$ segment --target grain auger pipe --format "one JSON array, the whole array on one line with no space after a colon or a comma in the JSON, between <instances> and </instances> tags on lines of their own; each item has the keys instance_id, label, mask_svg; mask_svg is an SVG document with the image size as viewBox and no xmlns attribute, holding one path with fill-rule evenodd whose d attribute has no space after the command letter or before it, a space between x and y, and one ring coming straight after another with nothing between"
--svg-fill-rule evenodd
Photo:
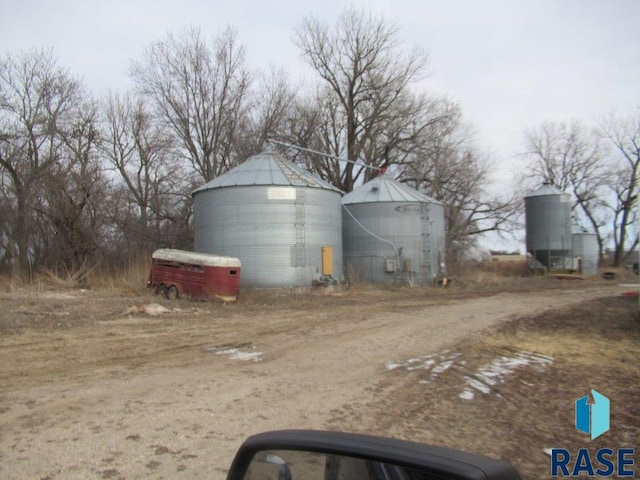
<instances>
[{"instance_id":1,"label":"grain auger pipe","mask_svg":"<svg viewBox=\"0 0 640 480\"><path fill-rule=\"evenodd\" d=\"M386 167L376 167L355 161L349 160L325 153L306 148L291 144L286 143L271 139L267 139L265 142L278 145L314 154L323 156L327 158L333 159L341 162L353 164L362 167L378 171L383 174L386 172Z\"/></svg>"}]
</instances>

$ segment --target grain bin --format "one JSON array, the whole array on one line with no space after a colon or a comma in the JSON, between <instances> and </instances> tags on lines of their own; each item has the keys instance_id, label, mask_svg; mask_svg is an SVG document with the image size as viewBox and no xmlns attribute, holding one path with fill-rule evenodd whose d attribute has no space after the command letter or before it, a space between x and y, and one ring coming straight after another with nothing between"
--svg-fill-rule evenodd
<instances>
[{"instance_id":1,"label":"grain bin","mask_svg":"<svg viewBox=\"0 0 640 480\"><path fill-rule=\"evenodd\" d=\"M586 276L592 276L597 275L599 263L598 259L599 255L599 248L597 235L592 233L574 233L572 236L572 250L574 259L578 259L579 271L580 273Z\"/></svg>"},{"instance_id":2,"label":"grain bin","mask_svg":"<svg viewBox=\"0 0 640 480\"><path fill-rule=\"evenodd\" d=\"M378 176L343 197L343 242L346 272L354 279L377 283L403 282L424 284L431 283L438 274L444 274L445 230L443 205L418 191L413 189L386 176Z\"/></svg>"},{"instance_id":3,"label":"grain bin","mask_svg":"<svg viewBox=\"0 0 640 480\"><path fill-rule=\"evenodd\" d=\"M545 267L549 270L567 268L571 266L572 231L571 198L569 194L565 193L553 186L546 183L525 197L526 239L526 250Z\"/></svg>"},{"instance_id":4,"label":"grain bin","mask_svg":"<svg viewBox=\"0 0 640 480\"><path fill-rule=\"evenodd\" d=\"M241 287L306 287L319 280L341 279L343 275L342 256L341 191L275 153L263 152L194 191L194 229L195 251L239 258L243 266Z\"/></svg>"}]
</instances>

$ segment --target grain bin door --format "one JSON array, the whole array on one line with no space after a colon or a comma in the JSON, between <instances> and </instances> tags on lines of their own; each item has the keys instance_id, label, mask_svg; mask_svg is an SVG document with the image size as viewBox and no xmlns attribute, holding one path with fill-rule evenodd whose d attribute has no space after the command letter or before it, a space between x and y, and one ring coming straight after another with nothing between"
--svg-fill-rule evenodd
<instances>
[{"instance_id":1,"label":"grain bin door","mask_svg":"<svg viewBox=\"0 0 640 480\"><path fill-rule=\"evenodd\" d=\"M333 276L333 250L331 246L322 246L322 274L325 276Z\"/></svg>"}]
</instances>

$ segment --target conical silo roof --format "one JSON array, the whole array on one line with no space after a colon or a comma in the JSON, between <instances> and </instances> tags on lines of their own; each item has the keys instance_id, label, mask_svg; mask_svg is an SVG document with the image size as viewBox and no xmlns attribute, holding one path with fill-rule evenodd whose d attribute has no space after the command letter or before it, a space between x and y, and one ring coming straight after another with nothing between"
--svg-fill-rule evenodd
<instances>
[{"instance_id":1,"label":"conical silo roof","mask_svg":"<svg viewBox=\"0 0 640 480\"><path fill-rule=\"evenodd\" d=\"M195 190L194 193L206 190L219 188L241 186L273 185L317 188L335 191L342 193L339 189L302 168L290 162L282 156L273 152L263 152L249 158L243 163Z\"/></svg>"},{"instance_id":2,"label":"conical silo roof","mask_svg":"<svg viewBox=\"0 0 640 480\"><path fill-rule=\"evenodd\" d=\"M537 189L533 191L528 193L525 197L526 198L539 196L560 195L566 195L566 192L564 192L553 185L548 183L545 183Z\"/></svg>"},{"instance_id":3,"label":"conical silo roof","mask_svg":"<svg viewBox=\"0 0 640 480\"><path fill-rule=\"evenodd\" d=\"M342 202L343 205L352 204L371 203L390 202L411 202L439 204L442 203L387 176L381 175L362 185L343 197Z\"/></svg>"}]
</instances>

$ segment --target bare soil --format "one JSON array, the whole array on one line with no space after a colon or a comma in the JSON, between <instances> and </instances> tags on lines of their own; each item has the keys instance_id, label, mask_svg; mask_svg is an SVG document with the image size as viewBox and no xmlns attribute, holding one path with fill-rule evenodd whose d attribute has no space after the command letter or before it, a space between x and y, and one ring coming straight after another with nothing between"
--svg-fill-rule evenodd
<instances>
[{"instance_id":1,"label":"bare soil","mask_svg":"<svg viewBox=\"0 0 640 480\"><path fill-rule=\"evenodd\" d=\"M620 296L620 288L603 281L569 283L547 280L512 284L506 293L457 287L449 290L357 287L344 292L286 295L264 292L245 292L236 304L186 301L160 302L169 312L152 315L144 308L158 299L96 291L14 291L0 294L0 478L59 479L224 478L235 451L247 436L262 431L287 428L333 429L377 434L456 447L509 460L528 478L546 477L548 465L543 449L585 440L572 427L573 401L595 388L612 399L612 439L637 446L640 432L636 408L640 382L638 367L640 334L634 313L638 303ZM471 401L460 397L467 377L497 356L531 351L554 359L547 367L520 367L487 394L477 393ZM435 376L433 370L389 369L387 365L429 355L444 359L455 353L453 367ZM629 399L629 411L619 407Z\"/></svg>"}]
</instances>

